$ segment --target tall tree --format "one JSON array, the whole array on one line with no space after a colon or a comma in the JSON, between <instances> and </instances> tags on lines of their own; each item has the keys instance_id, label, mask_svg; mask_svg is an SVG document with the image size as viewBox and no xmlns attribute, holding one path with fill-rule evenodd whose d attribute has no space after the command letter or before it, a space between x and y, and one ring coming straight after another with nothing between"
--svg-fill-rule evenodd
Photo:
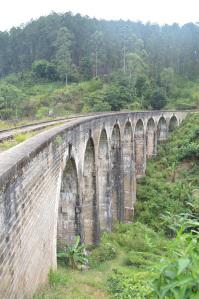
<instances>
[{"instance_id":1,"label":"tall tree","mask_svg":"<svg viewBox=\"0 0 199 299\"><path fill-rule=\"evenodd\" d=\"M62 80L66 79L67 82L67 77L71 72L71 63L72 65L71 52L72 35L70 32L66 27L63 27L58 30L57 37L55 45L56 49L56 56L57 70L59 75Z\"/></svg>"},{"instance_id":2,"label":"tall tree","mask_svg":"<svg viewBox=\"0 0 199 299\"><path fill-rule=\"evenodd\" d=\"M172 67L168 67L170 68L164 68L160 74L160 82L162 87L164 87L168 95L170 93L174 85L174 71Z\"/></svg>"},{"instance_id":3,"label":"tall tree","mask_svg":"<svg viewBox=\"0 0 199 299\"><path fill-rule=\"evenodd\" d=\"M99 73L99 67L102 65L103 61L103 57L104 51L103 53L104 47L104 37L102 32L100 31L96 31L91 35L90 39L90 43L92 54L92 59L94 66L94 75L97 77Z\"/></svg>"}]
</instances>

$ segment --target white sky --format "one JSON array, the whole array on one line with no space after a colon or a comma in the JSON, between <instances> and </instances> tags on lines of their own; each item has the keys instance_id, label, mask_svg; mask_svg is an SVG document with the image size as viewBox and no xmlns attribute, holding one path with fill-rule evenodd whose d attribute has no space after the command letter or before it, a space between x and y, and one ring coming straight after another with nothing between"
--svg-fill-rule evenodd
<instances>
[{"instance_id":1,"label":"white sky","mask_svg":"<svg viewBox=\"0 0 199 299\"><path fill-rule=\"evenodd\" d=\"M182 24L189 22L195 22L199 21L199 0L0 0L0 29L1 31L10 29L13 26L17 26L23 23L25 23L42 15L48 15L51 11L60 12L65 12L70 11L74 13L79 13L93 17L108 19L121 19L140 20L143 22L152 21L160 24L176 22Z\"/></svg>"}]
</instances>

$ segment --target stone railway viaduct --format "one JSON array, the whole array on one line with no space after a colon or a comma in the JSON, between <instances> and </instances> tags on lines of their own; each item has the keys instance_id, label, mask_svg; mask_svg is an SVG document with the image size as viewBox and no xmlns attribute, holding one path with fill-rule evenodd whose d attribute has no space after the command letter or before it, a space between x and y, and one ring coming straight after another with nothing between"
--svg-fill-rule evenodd
<instances>
[{"instance_id":1,"label":"stone railway viaduct","mask_svg":"<svg viewBox=\"0 0 199 299\"><path fill-rule=\"evenodd\" d=\"M81 235L81 240L87 244L92 244L99 241L100 232L106 230L110 231L114 221L123 221L128 223L132 220L134 204L136 199L136 177L144 176L146 165L146 159L156 154L157 144L165 140L170 132L185 118L187 112L154 111L152 112L128 112L109 113L77 119L42 133L5 152L0 155L0 299L17 299L30 298L37 288L46 283L49 269L56 267L56 251L73 242L76 234Z\"/></svg>"}]
</instances>

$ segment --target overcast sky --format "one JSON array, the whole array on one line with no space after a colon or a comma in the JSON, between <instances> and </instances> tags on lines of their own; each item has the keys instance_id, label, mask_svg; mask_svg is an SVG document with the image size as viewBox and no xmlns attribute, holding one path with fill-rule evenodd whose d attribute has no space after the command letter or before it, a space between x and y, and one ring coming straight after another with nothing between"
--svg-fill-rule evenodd
<instances>
[{"instance_id":1,"label":"overcast sky","mask_svg":"<svg viewBox=\"0 0 199 299\"><path fill-rule=\"evenodd\" d=\"M199 0L0 0L0 30L8 30L13 26L17 26L30 20L37 18L42 15L48 15L51 11L62 12L70 11L74 13L79 13L93 17L108 19L120 19L140 20L144 22L150 21L155 22L160 24L176 22L182 24L189 22L195 22L199 21Z\"/></svg>"}]
</instances>

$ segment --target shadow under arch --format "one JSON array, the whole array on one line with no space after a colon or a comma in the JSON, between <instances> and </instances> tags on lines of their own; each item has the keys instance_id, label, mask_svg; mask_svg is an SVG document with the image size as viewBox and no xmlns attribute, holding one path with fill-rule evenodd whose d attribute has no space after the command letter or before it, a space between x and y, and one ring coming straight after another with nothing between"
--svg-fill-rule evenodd
<instances>
[{"instance_id":1,"label":"shadow under arch","mask_svg":"<svg viewBox=\"0 0 199 299\"><path fill-rule=\"evenodd\" d=\"M82 209L83 227L84 235L83 239L86 244L93 244L97 242L98 235L97 230L97 224L98 222L96 193L96 174L95 153L95 149L93 139L92 140L91 136L87 142L84 158L83 179L83 188Z\"/></svg>"},{"instance_id":2,"label":"shadow under arch","mask_svg":"<svg viewBox=\"0 0 199 299\"><path fill-rule=\"evenodd\" d=\"M99 193L99 217L100 231L110 231L111 229L111 196L110 192L111 188L110 175L110 169L109 148L107 134L105 129L102 129L100 136L98 152L98 181L99 189L98 187Z\"/></svg>"},{"instance_id":3,"label":"shadow under arch","mask_svg":"<svg viewBox=\"0 0 199 299\"><path fill-rule=\"evenodd\" d=\"M175 129L178 125L178 121L176 116L174 115L170 118L169 125L169 132L171 132L175 130Z\"/></svg>"},{"instance_id":4,"label":"shadow under arch","mask_svg":"<svg viewBox=\"0 0 199 299\"><path fill-rule=\"evenodd\" d=\"M62 175L61 187L60 192L60 196L58 212L57 236L57 247L58 251L63 250L66 246L75 242L76 236L81 234L80 220L79 197L79 190L77 172L75 161L73 158L68 158L65 168Z\"/></svg>"},{"instance_id":5,"label":"shadow under arch","mask_svg":"<svg viewBox=\"0 0 199 299\"><path fill-rule=\"evenodd\" d=\"M112 131L111 140L111 176L112 196L111 195L112 203L112 222L118 221L116 220L122 221L124 217L124 207L123 200L122 179L123 181L122 174L122 163L121 142L121 136L120 129L118 124L115 124Z\"/></svg>"},{"instance_id":6,"label":"shadow under arch","mask_svg":"<svg viewBox=\"0 0 199 299\"><path fill-rule=\"evenodd\" d=\"M139 119L136 124L135 129L134 136L134 140L135 158L135 162L136 176L140 177L141 176L145 173L145 150L144 131L144 125L142 120L140 119Z\"/></svg>"},{"instance_id":7,"label":"shadow under arch","mask_svg":"<svg viewBox=\"0 0 199 299\"><path fill-rule=\"evenodd\" d=\"M123 154L124 176L124 180L123 178L124 186L124 221L127 222L131 222L133 217L133 206L135 201L136 195L136 180L135 171L134 154L133 137L133 133L132 126L130 121L127 121L125 125L123 139Z\"/></svg>"},{"instance_id":8,"label":"shadow under arch","mask_svg":"<svg viewBox=\"0 0 199 299\"><path fill-rule=\"evenodd\" d=\"M166 119L162 116L161 116L158 122L157 129L157 143L161 143L165 141L167 138L167 126Z\"/></svg>"},{"instance_id":9,"label":"shadow under arch","mask_svg":"<svg viewBox=\"0 0 199 299\"><path fill-rule=\"evenodd\" d=\"M147 158L149 158L155 155L156 151L156 136L155 129L156 131L154 119L152 118L151 118L147 121L146 136L146 154Z\"/></svg>"}]
</instances>

